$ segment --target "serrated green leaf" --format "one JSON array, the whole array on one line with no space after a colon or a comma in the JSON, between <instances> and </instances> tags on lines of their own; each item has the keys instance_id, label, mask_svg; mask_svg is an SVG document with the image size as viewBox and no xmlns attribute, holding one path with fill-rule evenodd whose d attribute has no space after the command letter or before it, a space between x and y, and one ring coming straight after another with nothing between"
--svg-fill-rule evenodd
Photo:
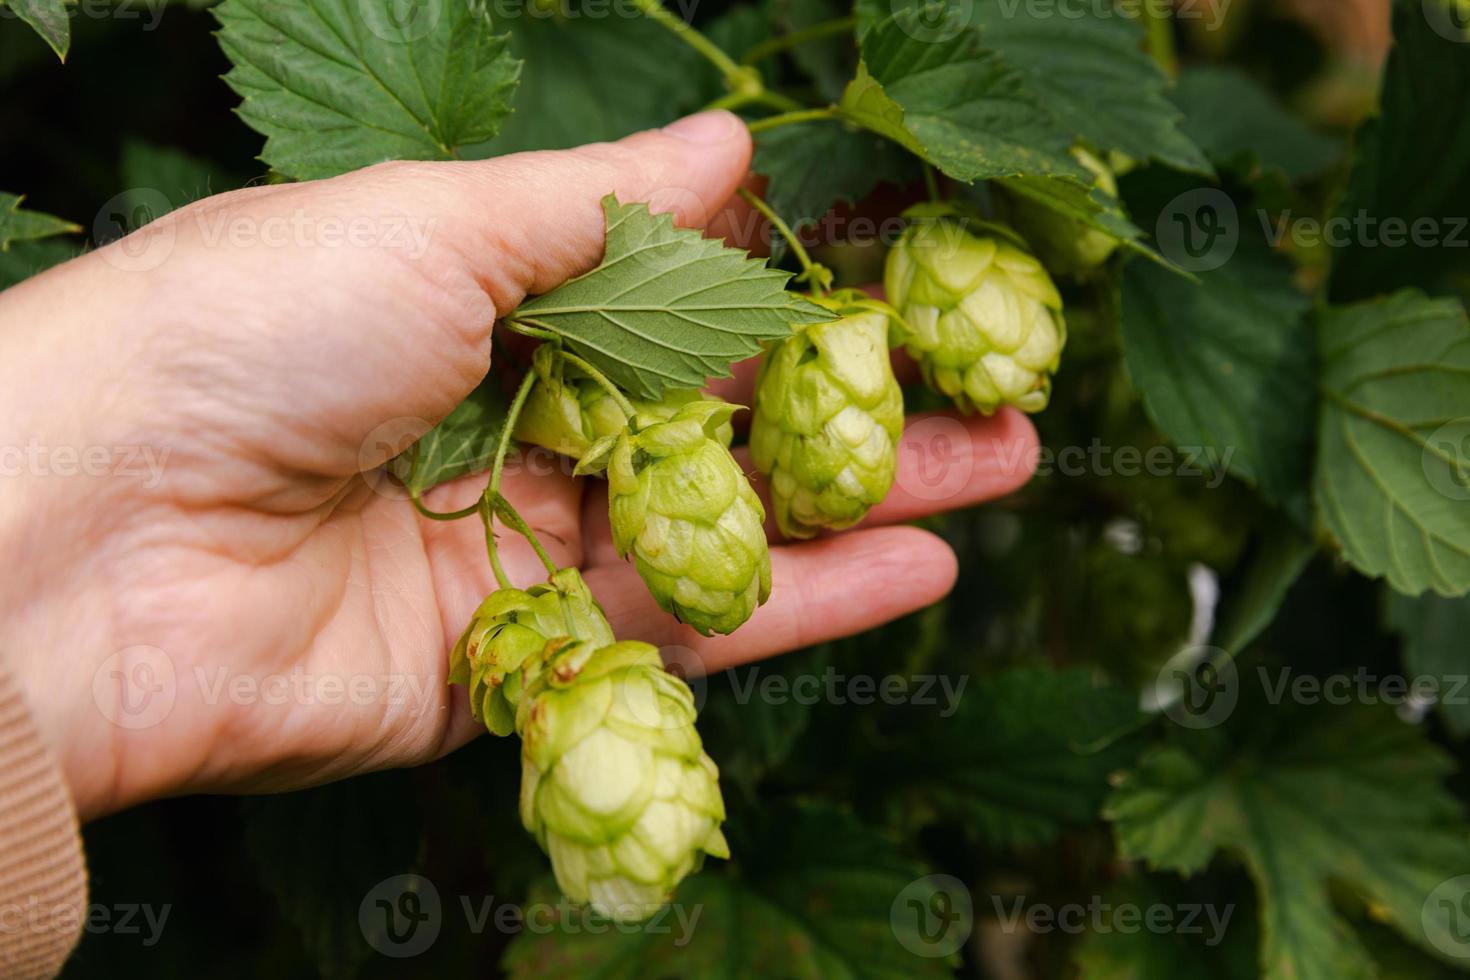
<instances>
[{"instance_id":1,"label":"serrated green leaf","mask_svg":"<svg viewBox=\"0 0 1470 980\"><path fill-rule=\"evenodd\" d=\"M491 468L508 412L509 402L498 377L492 373L442 421L390 464L392 471L411 491L421 494L439 485L461 477L487 471Z\"/></svg>"},{"instance_id":2,"label":"serrated green leaf","mask_svg":"<svg viewBox=\"0 0 1470 980\"><path fill-rule=\"evenodd\" d=\"M709 870L686 880L674 896L673 910L635 932L608 929L604 934L590 934L580 912L566 925L555 919L541 936L527 930L514 940L502 964L516 980L550 977L596 977L605 980L726 980L731 977L779 977L785 980L908 980L951 975L944 957L923 957L909 950L925 948L921 936L905 931L906 949L899 937L903 919L890 916L890 909L907 887L921 903L935 891L922 891L923 868L899 855L889 840L857 823L849 814L828 806L804 806L737 818L727 828L741 873Z\"/></svg>"},{"instance_id":3,"label":"serrated green leaf","mask_svg":"<svg viewBox=\"0 0 1470 980\"><path fill-rule=\"evenodd\" d=\"M1121 13L1109 3L1077 5L1064 11L1056 5L994 0L859 0L857 5L866 59L868 34L881 29L889 12L911 18L902 26L916 44L937 47L950 42L942 40L964 27L962 34L977 34L979 51L997 58L1014 78L1011 97L1030 107L1037 127L1045 127L1068 144L1079 138L1104 151L1117 150L1137 159L1155 159L1182 170L1206 174L1212 169L1200 149L1180 130L1181 114L1165 95L1169 79L1143 49L1143 31L1136 18ZM1028 172L1069 173L1066 169ZM1036 146L1055 146L1048 140Z\"/></svg>"},{"instance_id":4,"label":"serrated green leaf","mask_svg":"<svg viewBox=\"0 0 1470 980\"><path fill-rule=\"evenodd\" d=\"M832 314L784 290L791 274L767 268L764 262L702 236L698 231L674 228L671 214L652 215L645 204L621 204L610 194L602 202L608 225L604 260L598 268L520 306L507 318L552 331L634 397L660 398L665 388L699 388L708 378L729 376L731 363L759 352L761 341L788 335L793 325L832 319Z\"/></svg>"},{"instance_id":5,"label":"serrated green leaf","mask_svg":"<svg viewBox=\"0 0 1470 980\"><path fill-rule=\"evenodd\" d=\"M764 698L752 694L766 677L777 676L790 686L795 678L820 675L835 659L831 645L824 645L802 650L765 663L733 668L702 680L709 693L699 715L699 728L708 752L719 761L721 780L728 798L732 786L755 798L760 781L788 758L810 723L814 706L805 700Z\"/></svg>"},{"instance_id":6,"label":"serrated green leaf","mask_svg":"<svg viewBox=\"0 0 1470 980\"><path fill-rule=\"evenodd\" d=\"M51 48L62 61L66 60L71 41L70 17L63 0L7 0L1 6L10 8L19 19L31 26Z\"/></svg>"},{"instance_id":7,"label":"serrated green leaf","mask_svg":"<svg viewBox=\"0 0 1470 980\"><path fill-rule=\"evenodd\" d=\"M941 40L928 36L916 10L906 9L875 23L861 38L862 66L839 104L844 117L893 140L959 181L1025 175L1083 175L1078 165L1066 154L1073 138L1027 90L1024 79L992 52L983 50L976 32L968 28Z\"/></svg>"},{"instance_id":8,"label":"serrated green leaf","mask_svg":"<svg viewBox=\"0 0 1470 980\"><path fill-rule=\"evenodd\" d=\"M1120 202L1095 186L1090 187L1070 179L1047 177L1003 178L996 182L1012 193L1119 240L1124 246L1172 269L1168 262L1140 241L1143 233L1129 219Z\"/></svg>"},{"instance_id":9,"label":"serrated green leaf","mask_svg":"<svg viewBox=\"0 0 1470 980\"><path fill-rule=\"evenodd\" d=\"M54 239L38 241L16 242L8 250L0 251L0 290L8 288L30 277L77 256L82 253L82 246L74 242Z\"/></svg>"},{"instance_id":10,"label":"serrated green leaf","mask_svg":"<svg viewBox=\"0 0 1470 980\"><path fill-rule=\"evenodd\" d=\"M1460 442L1470 407L1470 324L1458 300L1431 300L1411 289L1384 299L1325 310L1317 327L1322 389L1318 419L1318 455L1313 486L1319 514L1341 545L1346 559L1367 576L1385 577L1394 589L1414 596L1430 588L1448 597L1470 592L1470 507L1465 503L1470 482L1470 456Z\"/></svg>"},{"instance_id":11,"label":"serrated green leaf","mask_svg":"<svg viewBox=\"0 0 1470 980\"><path fill-rule=\"evenodd\" d=\"M918 176L916 161L893 143L868 132L855 131L837 123L821 122L782 127L758 134L752 170L769 178L765 199L772 209L795 229L817 220L839 202L857 204L883 182L902 184ZM778 257L784 252L784 240L778 236L772 240L772 255Z\"/></svg>"},{"instance_id":12,"label":"serrated green leaf","mask_svg":"<svg viewBox=\"0 0 1470 980\"><path fill-rule=\"evenodd\" d=\"M1263 86L1238 69L1215 66L1197 66L1183 71L1171 97L1185 114L1181 127L1217 167L1234 171L1247 179L1263 169L1276 169L1292 182L1320 175L1340 158L1345 148L1340 141L1314 131L1306 122L1288 113Z\"/></svg>"},{"instance_id":13,"label":"serrated green leaf","mask_svg":"<svg viewBox=\"0 0 1470 980\"><path fill-rule=\"evenodd\" d=\"M1099 150L1120 151L1136 159L1155 159L1178 169L1209 175L1213 170L1199 148L1179 129L1183 116L1167 97L1168 78L1143 48L1144 30L1137 17L1122 16L1110 3L1080 5L1063 16L1046 4L1014 3L1009 0L975 0L973 22L979 26L982 47L993 51L1024 76L1027 89L1061 125Z\"/></svg>"},{"instance_id":14,"label":"serrated green leaf","mask_svg":"<svg viewBox=\"0 0 1470 980\"><path fill-rule=\"evenodd\" d=\"M493 140L467 149L466 157L477 158L535 149L560 149L595 141L616 139L639 130L665 124L701 105L689 79L704 70L699 55L664 28L646 18L621 16L556 18L525 16L509 20L512 53L525 64L513 101L514 111Z\"/></svg>"},{"instance_id":15,"label":"serrated green leaf","mask_svg":"<svg viewBox=\"0 0 1470 980\"><path fill-rule=\"evenodd\" d=\"M256 0L227 0L213 10L222 27L217 39L234 67L224 79L244 100L238 111L247 123L268 138L260 158L281 173L299 180L328 177L382 161L398 159L444 160L458 158L462 147L491 140L507 116L520 65L509 53L506 36L493 34L488 3L444 2L412 7L412 16L399 20L402 5L339 0L309 0L288 4Z\"/></svg>"},{"instance_id":16,"label":"serrated green leaf","mask_svg":"<svg viewBox=\"0 0 1470 980\"><path fill-rule=\"evenodd\" d=\"M1107 805L1122 856L1188 875L1201 871L1219 850L1227 851L1243 860L1257 886L1262 924L1261 975L1267 980L1370 980L1376 973L1361 944L1334 908L1328 884L1343 883L1372 903L1375 916L1427 951L1453 938L1454 914L1470 893L1448 881L1470 868L1470 840L1459 803L1438 784L1455 766L1445 754L1387 708L1324 704L1309 708L1235 712L1228 731L1213 729L1182 734L1176 744L1157 747L1123 778Z\"/></svg>"},{"instance_id":17,"label":"serrated green leaf","mask_svg":"<svg viewBox=\"0 0 1470 980\"><path fill-rule=\"evenodd\" d=\"M1356 156L1349 185L1336 214L1351 224L1347 245L1333 250L1330 289L1333 302L1355 301L1412 285L1435 291L1446 274L1463 270L1470 234L1470 129L1446 116L1446 108L1470 104L1470 43L1442 34L1431 21L1428 4L1394 4L1394 45L1388 60L1381 88L1379 117L1365 122L1354 138ZM1416 242L1414 228L1426 230L1429 237ZM1390 239L1389 221L1398 223L1397 238Z\"/></svg>"},{"instance_id":18,"label":"serrated green leaf","mask_svg":"<svg viewBox=\"0 0 1470 980\"><path fill-rule=\"evenodd\" d=\"M1259 937L1248 894L1240 895L1241 888L1208 887L1197 879L1183 882L1165 875L1146 875L1113 888L1102 896L1103 914L1079 943L1074 959L1081 980L1256 980L1259 976L1254 959ZM1137 918L1125 918L1124 909L1148 914L1155 909L1167 910L1176 928L1132 927Z\"/></svg>"},{"instance_id":19,"label":"serrated green leaf","mask_svg":"<svg viewBox=\"0 0 1470 980\"><path fill-rule=\"evenodd\" d=\"M1219 269L1200 273L1196 284L1147 263L1130 263L1125 272L1122 328L1127 369L1153 422L1178 445L1211 447L1232 472L1256 484L1272 500L1284 502L1305 488L1315 382L1312 335L1303 317L1309 301L1291 282L1290 268L1260 248L1243 247Z\"/></svg>"},{"instance_id":20,"label":"serrated green leaf","mask_svg":"<svg viewBox=\"0 0 1470 980\"><path fill-rule=\"evenodd\" d=\"M893 770L872 774L873 782L900 791L905 810L933 811L955 820L985 845L1000 848L1044 846L1064 829L1094 823L1109 788L1108 777L1133 759L1139 745L1128 735L1140 718L1135 695L1124 689L1100 684L1084 669L1021 668L971 683L958 701L958 711L886 757Z\"/></svg>"},{"instance_id":21,"label":"serrated green leaf","mask_svg":"<svg viewBox=\"0 0 1470 980\"><path fill-rule=\"evenodd\" d=\"M21 209L24 197L0 192L0 252L7 251L14 242L32 241L82 231L78 225L44 213Z\"/></svg>"},{"instance_id":22,"label":"serrated green leaf","mask_svg":"<svg viewBox=\"0 0 1470 980\"><path fill-rule=\"evenodd\" d=\"M361 963L376 954L360 926L359 909L369 892L384 879L413 872L423 834L412 774L405 769L357 777L313 789L288 794L246 798L240 805L246 847L257 866L265 889L274 897L284 917L297 927L302 942L325 977L352 976Z\"/></svg>"},{"instance_id":23,"label":"serrated green leaf","mask_svg":"<svg viewBox=\"0 0 1470 980\"><path fill-rule=\"evenodd\" d=\"M1406 671L1411 679L1434 679L1438 684L1436 706L1449 732L1460 739L1470 735L1470 686L1466 682L1470 675L1470 598L1451 599L1433 595L1413 598L1393 593L1388 596L1388 622L1404 639L1403 659Z\"/></svg>"}]
</instances>

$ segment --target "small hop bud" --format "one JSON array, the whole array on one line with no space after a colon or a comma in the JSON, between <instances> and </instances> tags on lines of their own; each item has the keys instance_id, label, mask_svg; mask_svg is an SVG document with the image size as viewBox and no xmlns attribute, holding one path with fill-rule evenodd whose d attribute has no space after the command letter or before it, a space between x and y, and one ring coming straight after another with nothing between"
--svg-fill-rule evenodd
<instances>
[{"instance_id":1,"label":"small hop bud","mask_svg":"<svg viewBox=\"0 0 1470 980\"><path fill-rule=\"evenodd\" d=\"M539 376L518 418L514 434L516 439L577 459L581 459L598 439L616 435L625 427L627 420L623 410L603 387L556 357L555 347L541 345L533 357L533 370ZM684 406L697 401L717 399L694 389L668 390L659 400L629 399L640 416L668 420ZM733 439L733 428L727 420L715 433L727 447Z\"/></svg>"},{"instance_id":2,"label":"small hop bud","mask_svg":"<svg viewBox=\"0 0 1470 980\"><path fill-rule=\"evenodd\" d=\"M695 724L694 697L685 682L664 670L657 649L645 643L568 642L547 647L547 663L528 686L517 710L516 726L523 740L520 810L523 823L551 858L557 882L567 896L619 921L641 921L667 901L680 880L700 867L706 854L728 859L729 849L720 827L726 816L715 765L703 749Z\"/></svg>"},{"instance_id":3,"label":"small hop bud","mask_svg":"<svg viewBox=\"0 0 1470 980\"><path fill-rule=\"evenodd\" d=\"M1098 229L1058 213L1053 209L1010 190L1004 197L1005 212L1009 221L1025 239L1051 274L1082 280L1087 278L1104 264L1117 249L1118 239ZM1079 146L1072 151L1072 156L1093 175L1093 187L1110 198L1117 199L1118 189L1112 170L1101 160Z\"/></svg>"},{"instance_id":4,"label":"small hop bud","mask_svg":"<svg viewBox=\"0 0 1470 980\"><path fill-rule=\"evenodd\" d=\"M952 398L962 411L979 410L988 414L1007 403L1029 413L1045 409L1066 336L1060 294L1039 261L1025 249L1014 233L1000 226L972 230L963 219L946 217L915 220L888 255L884 280L888 298L899 310L905 326L904 347L919 364L929 385Z\"/></svg>"},{"instance_id":5,"label":"small hop bud","mask_svg":"<svg viewBox=\"0 0 1470 980\"><path fill-rule=\"evenodd\" d=\"M549 583L526 589L499 589L482 603L451 653L449 681L468 686L472 713L495 735L509 735L514 729L515 709L521 695L526 675L539 669L539 658L550 640L565 636L602 646L615 641L601 608L574 567L558 570Z\"/></svg>"},{"instance_id":6,"label":"small hop bud","mask_svg":"<svg viewBox=\"0 0 1470 980\"><path fill-rule=\"evenodd\" d=\"M743 472L717 434L737 408L722 401L704 400L686 404L668 420L640 415L619 435L602 440L579 462L578 471L607 466L611 529L620 555L633 555L637 569L661 607L704 634L733 632L768 598L771 585L770 557L763 528L764 508Z\"/></svg>"},{"instance_id":7,"label":"small hop bud","mask_svg":"<svg viewBox=\"0 0 1470 980\"><path fill-rule=\"evenodd\" d=\"M892 369L888 338L892 309L858 294L843 293L821 302L841 315L840 319L806 326L766 352L757 383L749 446L755 464L770 477L772 501L778 526L787 537L809 538L823 528L840 529L853 525L886 496L896 473L897 445L905 421L902 394Z\"/></svg>"}]
</instances>

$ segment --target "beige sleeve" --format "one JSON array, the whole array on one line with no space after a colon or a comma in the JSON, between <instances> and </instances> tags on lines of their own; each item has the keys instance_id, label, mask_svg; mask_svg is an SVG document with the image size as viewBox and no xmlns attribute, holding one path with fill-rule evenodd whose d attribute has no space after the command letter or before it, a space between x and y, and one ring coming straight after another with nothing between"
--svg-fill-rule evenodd
<instances>
[{"instance_id":1,"label":"beige sleeve","mask_svg":"<svg viewBox=\"0 0 1470 980\"><path fill-rule=\"evenodd\" d=\"M40 734L16 682L0 667L0 975L10 980L27 980L56 976L80 936L86 915L87 885L81 840L75 812L61 772Z\"/></svg>"}]
</instances>

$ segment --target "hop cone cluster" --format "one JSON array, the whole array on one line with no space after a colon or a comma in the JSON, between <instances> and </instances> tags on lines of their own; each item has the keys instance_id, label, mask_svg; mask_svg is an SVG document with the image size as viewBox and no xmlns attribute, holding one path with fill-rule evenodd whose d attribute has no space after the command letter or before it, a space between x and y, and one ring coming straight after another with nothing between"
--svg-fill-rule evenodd
<instances>
[{"instance_id":1,"label":"hop cone cluster","mask_svg":"<svg viewBox=\"0 0 1470 980\"><path fill-rule=\"evenodd\" d=\"M920 365L928 384L954 399L960 410L990 413L1006 403L1031 413L1043 410L1049 401L1051 382L1066 338L1060 294L1041 264L1003 227L973 230L958 218L928 218L912 222L888 256L884 281L889 301L897 307L906 325L905 347Z\"/></svg>"},{"instance_id":2,"label":"hop cone cluster","mask_svg":"<svg viewBox=\"0 0 1470 980\"><path fill-rule=\"evenodd\" d=\"M534 354L533 369L539 376L518 418L514 434L517 440L537 445L580 460L597 440L620 433L627 423L624 412L603 387L555 357L555 348L543 344ZM718 400L695 390L670 390L658 401L628 399L640 416L661 420L669 419L687 404L703 400ZM733 439L733 427L727 422L715 432L727 447Z\"/></svg>"},{"instance_id":3,"label":"hop cone cluster","mask_svg":"<svg viewBox=\"0 0 1470 980\"><path fill-rule=\"evenodd\" d=\"M681 879L699 868L706 854L728 858L728 847L720 828L725 816L716 766L704 751L696 729L693 696L686 683L664 670L656 648L644 643L622 642L605 645L570 641L546 647L546 661L520 700L515 723L523 741L520 807L522 821L551 858L558 883L568 897L619 920L640 921L665 902Z\"/></svg>"},{"instance_id":4,"label":"hop cone cluster","mask_svg":"<svg viewBox=\"0 0 1470 980\"><path fill-rule=\"evenodd\" d=\"M778 526L787 537L808 538L823 528L842 529L854 524L886 496L895 476L898 442L905 421L902 394L891 367L888 339L891 311L859 294L845 293L823 302L841 318L807 326L766 353L757 383L749 446L756 466L770 477L772 501Z\"/></svg>"},{"instance_id":5,"label":"hop cone cluster","mask_svg":"<svg viewBox=\"0 0 1470 980\"><path fill-rule=\"evenodd\" d=\"M721 401L701 400L683 406L667 421L640 416L619 435L590 450L578 469L595 467L606 457L611 529L619 554L634 556L636 567L661 607L704 634L733 632L768 598L771 585L770 557L763 528L764 508L741 469L717 434L737 408Z\"/></svg>"},{"instance_id":6,"label":"hop cone cluster","mask_svg":"<svg viewBox=\"0 0 1470 980\"><path fill-rule=\"evenodd\" d=\"M514 731L516 706L520 701L527 673L539 669L539 657L551 637L573 637L601 646L614 643L614 635L601 610L576 568L559 569L549 583L526 590L500 588L480 605L451 654L449 682L468 685L472 712L492 733L504 736Z\"/></svg>"},{"instance_id":7,"label":"hop cone cluster","mask_svg":"<svg viewBox=\"0 0 1470 980\"><path fill-rule=\"evenodd\" d=\"M1114 237L1023 196L1010 192L1007 196L1009 221L1025 239L1037 256L1053 274L1083 279L1107 261L1117 248L1118 242ZM1117 198L1118 190L1113 172L1104 162L1083 148L1074 148L1072 156L1093 175L1093 186L1111 198Z\"/></svg>"}]
</instances>

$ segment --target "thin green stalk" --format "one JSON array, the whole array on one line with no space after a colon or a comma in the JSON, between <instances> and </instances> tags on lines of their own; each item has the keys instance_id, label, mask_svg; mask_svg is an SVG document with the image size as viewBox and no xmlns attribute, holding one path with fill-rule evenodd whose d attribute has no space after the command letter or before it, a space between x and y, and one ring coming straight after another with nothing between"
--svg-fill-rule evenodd
<instances>
[{"instance_id":1,"label":"thin green stalk","mask_svg":"<svg viewBox=\"0 0 1470 980\"><path fill-rule=\"evenodd\" d=\"M736 190L741 197L767 219L782 236L798 259L803 269L803 277L811 284L814 294L820 296L824 291L818 266L812 261L809 254L784 220L772 210L766 202L746 188L742 187Z\"/></svg>"},{"instance_id":2,"label":"thin green stalk","mask_svg":"<svg viewBox=\"0 0 1470 980\"><path fill-rule=\"evenodd\" d=\"M706 110L719 109L736 110L753 105L763 105L781 112L790 111L799 111L807 107L796 100L776 92L763 89L759 91L737 91L728 93L704 106Z\"/></svg>"},{"instance_id":3,"label":"thin green stalk","mask_svg":"<svg viewBox=\"0 0 1470 980\"><path fill-rule=\"evenodd\" d=\"M849 33L856 27L856 17L844 17L820 22L784 35L768 39L750 48L741 58L742 64L753 65L766 58L794 47L830 36Z\"/></svg>"},{"instance_id":4,"label":"thin green stalk","mask_svg":"<svg viewBox=\"0 0 1470 980\"><path fill-rule=\"evenodd\" d=\"M528 372L519 387L507 413L492 466L490 481L477 507L484 525L487 553L498 584L502 588L512 587L500 560L493 527L494 501L500 497L500 486L506 457L518 417L537 378L534 372Z\"/></svg>"},{"instance_id":5,"label":"thin green stalk","mask_svg":"<svg viewBox=\"0 0 1470 980\"><path fill-rule=\"evenodd\" d=\"M410 499L416 511L422 516L431 520L448 522L459 520L472 515L478 511L480 506L478 502L462 509L450 512L440 512L429 509L422 501L420 491L413 487L410 491Z\"/></svg>"},{"instance_id":6,"label":"thin green stalk","mask_svg":"<svg viewBox=\"0 0 1470 980\"><path fill-rule=\"evenodd\" d=\"M941 198L935 168L927 163L923 163L923 172L927 191L930 201L934 203L941 203Z\"/></svg>"},{"instance_id":7,"label":"thin green stalk","mask_svg":"<svg viewBox=\"0 0 1470 980\"><path fill-rule=\"evenodd\" d=\"M493 505L495 511L507 525L527 539L550 575L555 575L559 568L542 545L530 526L503 495L498 495Z\"/></svg>"},{"instance_id":8,"label":"thin green stalk","mask_svg":"<svg viewBox=\"0 0 1470 980\"><path fill-rule=\"evenodd\" d=\"M490 503L491 499L487 487L487 491L482 497L478 507L485 530L485 539L487 552L492 569L499 588L508 589L513 587L500 560L493 528L494 511Z\"/></svg>"},{"instance_id":9,"label":"thin green stalk","mask_svg":"<svg viewBox=\"0 0 1470 980\"><path fill-rule=\"evenodd\" d=\"M733 91L759 90L761 83L759 77L737 63L726 53L701 33L666 9L659 0L634 0L635 8L677 36L712 64L724 76L727 86Z\"/></svg>"},{"instance_id":10,"label":"thin green stalk","mask_svg":"<svg viewBox=\"0 0 1470 980\"><path fill-rule=\"evenodd\" d=\"M502 432L498 444L491 472L491 478L487 492L492 498L498 496L505 458L512 440L512 435L520 413L537 379L535 371L528 371L517 390L507 413Z\"/></svg>"},{"instance_id":11,"label":"thin green stalk","mask_svg":"<svg viewBox=\"0 0 1470 980\"><path fill-rule=\"evenodd\" d=\"M1175 44L1172 8L1162 8L1154 4L1144 4L1147 26L1147 47L1150 54L1154 59L1172 79L1179 75L1179 65Z\"/></svg>"},{"instance_id":12,"label":"thin green stalk","mask_svg":"<svg viewBox=\"0 0 1470 980\"><path fill-rule=\"evenodd\" d=\"M600 371L584 359L565 350L561 350L558 355L567 362L576 367L604 389L629 419L637 415L637 410L617 386Z\"/></svg>"},{"instance_id":13,"label":"thin green stalk","mask_svg":"<svg viewBox=\"0 0 1470 980\"><path fill-rule=\"evenodd\" d=\"M747 125L752 134L784 126L810 121L836 119L840 111L835 105L826 107L796 110L754 121Z\"/></svg>"},{"instance_id":14,"label":"thin green stalk","mask_svg":"<svg viewBox=\"0 0 1470 980\"><path fill-rule=\"evenodd\" d=\"M531 338L550 342L559 346L562 339L560 335L542 326L537 326L535 320L516 319L512 313L512 318L505 320L504 325L512 331Z\"/></svg>"}]
</instances>

